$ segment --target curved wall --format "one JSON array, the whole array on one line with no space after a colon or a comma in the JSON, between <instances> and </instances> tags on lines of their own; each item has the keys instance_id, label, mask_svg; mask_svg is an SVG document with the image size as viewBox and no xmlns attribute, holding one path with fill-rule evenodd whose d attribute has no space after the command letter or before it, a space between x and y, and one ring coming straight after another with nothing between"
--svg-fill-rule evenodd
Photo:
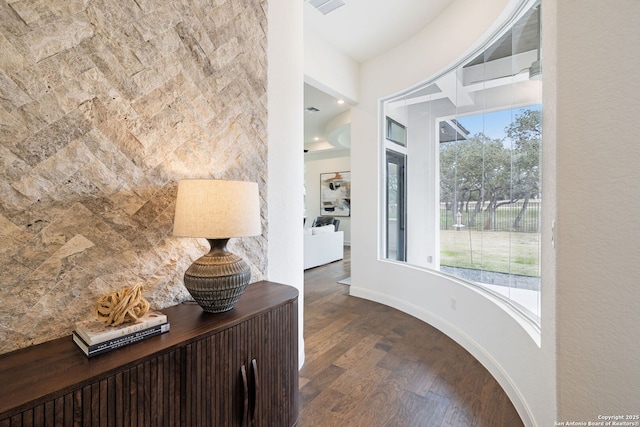
<instances>
[{"instance_id":1,"label":"curved wall","mask_svg":"<svg viewBox=\"0 0 640 427\"><path fill-rule=\"evenodd\" d=\"M382 160L377 145L379 128L378 107L379 100L399 92L443 71L477 48L494 33L519 6L521 2L504 0L481 2L457 0L429 27L394 50L361 65L360 103L352 111L352 188L355 200L352 213L352 295L367 298L405 311L440 329L468 350L489 370L505 389L526 425L551 425L555 419L555 382L554 361L555 345L553 320L545 324L542 337L528 324L509 314L510 309L470 286L435 272L379 259L379 233L382 226L378 219L380 190L378 175Z\"/></svg>"}]
</instances>

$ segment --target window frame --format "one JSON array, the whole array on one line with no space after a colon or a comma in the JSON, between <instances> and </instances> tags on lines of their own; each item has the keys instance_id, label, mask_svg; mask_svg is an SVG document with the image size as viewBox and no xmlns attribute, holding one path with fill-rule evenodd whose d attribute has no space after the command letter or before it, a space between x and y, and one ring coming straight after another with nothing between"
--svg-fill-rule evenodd
<instances>
[{"instance_id":1,"label":"window frame","mask_svg":"<svg viewBox=\"0 0 640 427\"><path fill-rule=\"evenodd\" d=\"M382 162L380 162L380 186L382 193L380 199L381 230L380 240L382 244L380 252L381 260L396 262L440 272L440 240L439 225L432 235L437 235L437 251L433 255L435 268L431 265L417 265L408 261L396 261L385 256L388 252L387 207L386 202L387 198L386 153L389 148L409 156L407 145L412 145L412 140L405 131L405 139L404 143L398 141L391 138L389 123L399 123L390 117L385 108L387 102L398 103L402 100L407 98L413 93L418 92L434 84L450 73L455 73L480 55L484 55L488 48L507 32L512 31L519 19L527 13L540 5L540 1L531 0L524 2L512 17L491 37L483 44L449 68L429 79L398 94L379 100L379 110L383 127L381 134L380 145ZM540 314L540 291L538 291L537 314L531 313L516 302L485 287L468 282L491 295L499 297L530 321L539 330ZM435 185L432 196L437 194L438 213L433 215L439 215L439 185ZM469 111L458 111L450 117L454 118L469 115ZM437 175L439 180L439 153L432 153L435 157L435 165L438 170ZM492 109L482 109L476 110L476 114L484 114ZM511 103L511 108L525 106ZM408 119L406 125L401 125L405 129L411 125ZM467 281L456 276L450 276L457 280ZM539 157L538 167L542 167L542 162ZM531 105L541 104L541 99ZM411 198L411 194L407 194L406 200ZM433 150L438 151L438 147L434 145ZM409 160L406 168L411 168ZM407 187L412 185L408 179ZM542 262L540 257L538 263ZM540 276L542 271L540 266Z\"/></svg>"}]
</instances>

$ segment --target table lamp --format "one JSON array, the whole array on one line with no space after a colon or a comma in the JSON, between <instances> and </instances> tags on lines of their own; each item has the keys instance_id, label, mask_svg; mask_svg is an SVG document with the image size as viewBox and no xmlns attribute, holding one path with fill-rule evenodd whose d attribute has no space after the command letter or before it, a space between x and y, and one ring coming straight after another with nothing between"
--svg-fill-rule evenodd
<instances>
[{"instance_id":1,"label":"table lamp","mask_svg":"<svg viewBox=\"0 0 640 427\"><path fill-rule=\"evenodd\" d=\"M191 295L205 312L221 313L232 309L244 291L251 278L250 268L244 260L228 251L226 246L230 238L259 235L261 231L259 196L257 183L251 182L205 179L188 179L179 181L173 230L174 236L205 238L210 242L210 252L194 261L184 274L184 284Z\"/></svg>"}]
</instances>

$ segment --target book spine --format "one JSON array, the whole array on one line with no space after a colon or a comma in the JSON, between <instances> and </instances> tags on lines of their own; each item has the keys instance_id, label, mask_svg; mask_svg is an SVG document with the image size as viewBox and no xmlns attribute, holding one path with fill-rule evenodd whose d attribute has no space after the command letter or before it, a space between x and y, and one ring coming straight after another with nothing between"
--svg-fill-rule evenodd
<instances>
[{"instance_id":1,"label":"book spine","mask_svg":"<svg viewBox=\"0 0 640 427\"><path fill-rule=\"evenodd\" d=\"M90 335L85 331L80 328L76 328L76 333L89 345L93 345L118 338L122 338L131 334L145 330L149 328L166 324L168 320L166 316L161 316L139 322L123 328L107 330L99 334L92 334Z\"/></svg>"},{"instance_id":2,"label":"book spine","mask_svg":"<svg viewBox=\"0 0 640 427\"><path fill-rule=\"evenodd\" d=\"M164 332L163 329L164 325L168 327L168 324L154 326L143 330L142 330L120 337L96 344L90 345L88 347L90 352L103 349L101 348L116 348L120 346L124 345L132 341L140 340L149 336L154 336L157 332L161 333Z\"/></svg>"},{"instance_id":3,"label":"book spine","mask_svg":"<svg viewBox=\"0 0 640 427\"><path fill-rule=\"evenodd\" d=\"M156 326L121 337L116 338L108 341L92 345L89 345L83 341L81 337L74 332L73 338L76 343L88 357L91 357L108 352L115 349L144 340L163 333L169 331L170 327L170 323L164 323L166 324Z\"/></svg>"}]
</instances>

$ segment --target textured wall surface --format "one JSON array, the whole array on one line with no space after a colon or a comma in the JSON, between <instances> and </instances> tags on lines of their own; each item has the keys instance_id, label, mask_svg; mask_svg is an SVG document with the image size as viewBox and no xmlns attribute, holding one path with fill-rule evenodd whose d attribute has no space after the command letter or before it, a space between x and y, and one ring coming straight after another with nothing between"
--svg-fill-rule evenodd
<instances>
[{"instance_id":1,"label":"textured wall surface","mask_svg":"<svg viewBox=\"0 0 640 427\"><path fill-rule=\"evenodd\" d=\"M231 249L250 262L254 280L263 279L266 269L266 103L266 0L89 0L0 0L0 354L71 333L75 321L90 317L91 305L98 296L137 282L145 283L144 294L154 307L162 308L190 297L182 285L182 276L191 261L207 251L206 240L172 238L171 233L177 179L193 177L258 181L262 198L263 236L231 240Z\"/></svg>"}]
</instances>

